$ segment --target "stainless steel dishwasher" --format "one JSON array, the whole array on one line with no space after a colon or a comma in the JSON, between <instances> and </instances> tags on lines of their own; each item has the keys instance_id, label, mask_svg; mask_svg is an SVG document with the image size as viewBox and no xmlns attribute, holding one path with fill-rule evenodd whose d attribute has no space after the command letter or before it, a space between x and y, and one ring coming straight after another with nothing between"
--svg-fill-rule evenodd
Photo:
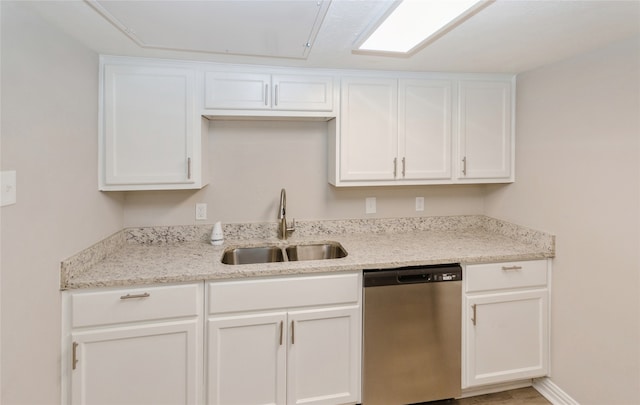
<instances>
[{"instance_id":1,"label":"stainless steel dishwasher","mask_svg":"<svg viewBox=\"0 0 640 405\"><path fill-rule=\"evenodd\" d=\"M363 376L363 405L377 405L410 404L458 397L461 393L461 313L462 272L459 264L411 267L377 270L365 270L364 275Z\"/></svg>"}]
</instances>

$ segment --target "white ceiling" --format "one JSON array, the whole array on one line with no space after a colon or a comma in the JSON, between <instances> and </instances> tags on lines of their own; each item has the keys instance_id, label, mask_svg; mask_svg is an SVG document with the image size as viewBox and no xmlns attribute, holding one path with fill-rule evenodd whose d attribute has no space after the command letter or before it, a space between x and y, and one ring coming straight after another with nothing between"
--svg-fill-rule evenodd
<instances>
[{"instance_id":1,"label":"white ceiling","mask_svg":"<svg viewBox=\"0 0 640 405\"><path fill-rule=\"evenodd\" d=\"M352 49L362 32L367 30L390 6L390 0L332 0L324 18L310 16L300 2L316 4L316 0L238 0L176 1L156 0L119 2L111 0L101 2L116 18L111 21L88 2L80 0L24 2L25 6L33 8L53 24L101 54L140 56L235 63L310 67L466 72L498 72L519 73L633 36L640 36L640 0L615 1L611 0L497 0L437 40L410 57L388 57L354 54ZM214 6L221 12L234 6L224 27L224 35L213 34L209 25L216 22L216 18L201 18ZM312 19L319 30L306 55L299 57L280 52L282 47L298 46L297 35L305 41L314 37ZM195 41L198 35L216 37L214 52L201 50L206 41ZM134 31L138 29L154 41L152 45L133 36L117 23ZM245 54L270 54L278 57L250 56ZM279 38L276 46L264 37ZM246 18L240 19L241 11L244 6ZM254 32L256 40L246 40ZM216 27L224 20L218 16ZM227 52L229 49L245 49L235 52ZM254 25L262 29L251 30ZM178 50L180 46L191 50Z\"/></svg>"}]
</instances>

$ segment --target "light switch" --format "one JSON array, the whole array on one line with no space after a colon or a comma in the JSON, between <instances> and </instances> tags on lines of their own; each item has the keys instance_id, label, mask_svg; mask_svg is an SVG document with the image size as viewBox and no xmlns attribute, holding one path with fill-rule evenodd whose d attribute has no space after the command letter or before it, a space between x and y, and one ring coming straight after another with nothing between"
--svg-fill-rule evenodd
<instances>
[{"instance_id":1,"label":"light switch","mask_svg":"<svg viewBox=\"0 0 640 405\"><path fill-rule=\"evenodd\" d=\"M4 206L11 205L16 203L16 171L2 171L0 178L0 206Z\"/></svg>"},{"instance_id":2,"label":"light switch","mask_svg":"<svg viewBox=\"0 0 640 405\"><path fill-rule=\"evenodd\" d=\"M368 214L372 214L376 213L376 198L374 197L370 197L365 199L365 213Z\"/></svg>"},{"instance_id":3,"label":"light switch","mask_svg":"<svg viewBox=\"0 0 640 405\"><path fill-rule=\"evenodd\" d=\"M415 204L415 210L418 211L424 211L424 197L416 197Z\"/></svg>"}]
</instances>

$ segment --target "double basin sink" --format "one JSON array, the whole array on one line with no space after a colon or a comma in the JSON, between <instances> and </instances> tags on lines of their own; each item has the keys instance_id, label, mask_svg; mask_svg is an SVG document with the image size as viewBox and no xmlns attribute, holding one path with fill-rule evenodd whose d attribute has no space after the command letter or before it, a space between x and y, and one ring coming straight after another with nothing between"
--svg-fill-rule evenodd
<instances>
[{"instance_id":1,"label":"double basin sink","mask_svg":"<svg viewBox=\"0 0 640 405\"><path fill-rule=\"evenodd\" d=\"M331 241L332 242L310 243L306 243L284 246L267 245L265 246L230 248L224 251L221 261L225 264L233 265L295 261L336 259L346 257L347 253L340 243Z\"/></svg>"}]
</instances>

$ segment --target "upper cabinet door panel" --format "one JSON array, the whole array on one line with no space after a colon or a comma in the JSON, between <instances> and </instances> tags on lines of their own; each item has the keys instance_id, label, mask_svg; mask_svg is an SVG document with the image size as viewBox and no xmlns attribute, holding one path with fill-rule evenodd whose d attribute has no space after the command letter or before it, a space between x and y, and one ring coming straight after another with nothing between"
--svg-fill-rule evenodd
<instances>
[{"instance_id":1,"label":"upper cabinet door panel","mask_svg":"<svg viewBox=\"0 0 640 405\"><path fill-rule=\"evenodd\" d=\"M461 179L509 179L512 175L512 101L511 96L512 92L511 83L507 81L460 81L460 159L462 166L460 171Z\"/></svg>"},{"instance_id":2,"label":"upper cabinet door panel","mask_svg":"<svg viewBox=\"0 0 640 405\"><path fill-rule=\"evenodd\" d=\"M122 65L106 65L104 69L104 156L105 174L104 178L106 185L156 184L177 183L193 183L190 169L194 129L194 92L195 72L189 69Z\"/></svg>"},{"instance_id":3,"label":"upper cabinet door panel","mask_svg":"<svg viewBox=\"0 0 640 405\"><path fill-rule=\"evenodd\" d=\"M297 75L277 75L253 73L207 72L205 76L205 109L232 110L276 110L299 111L331 111L333 107L333 78L329 76Z\"/></svg>"},{"instance_id":4,"label":"upper cabinet door panel","mask_svg":"<svg viewBox=\"0 0 640 405\"><path fill-rule=\"evenodd\" d=\"M272 103L274 109L283 110L320 111L331 111L333 108L333 78L329 76L278 75L274 75L272 79L273 90Z\"/></svg>"},{"instance_id":5,"label":"upper cabinet door panel","mask_svg":"<svg viewBox=\"0 0 640 405\"><path fill-rule=\"evenodd\" d=\"M269 74L247 73L207 72L205 75L205 108L212 109L270 109L271 76Z\"/></svg>"},{"instance_id":6,"label":"upper cabinet door panel","mask_svg":"<svg viewBox=\"0 0 640 405\"><path fill-rule=\"evenodd\" d=\"M379 79L343 78L341 92L341 137L340 176L341 180L393 180L397 174L397 167L395 163L397 159L397 79Z\"/></svg>"},{"instance_id":7,"label":"upper cabinet door panel","mask_svg":"<svg viewBox=\"0 0 640 405\"><path fill-rule=\"evenodd\" d=\"M399 80L399 123L398 127L399 135L399 149L398 156L404 159L402 163L403 179L451 179L451 157L452 81L448 80Z\"/></svg>"}]
</instances>

